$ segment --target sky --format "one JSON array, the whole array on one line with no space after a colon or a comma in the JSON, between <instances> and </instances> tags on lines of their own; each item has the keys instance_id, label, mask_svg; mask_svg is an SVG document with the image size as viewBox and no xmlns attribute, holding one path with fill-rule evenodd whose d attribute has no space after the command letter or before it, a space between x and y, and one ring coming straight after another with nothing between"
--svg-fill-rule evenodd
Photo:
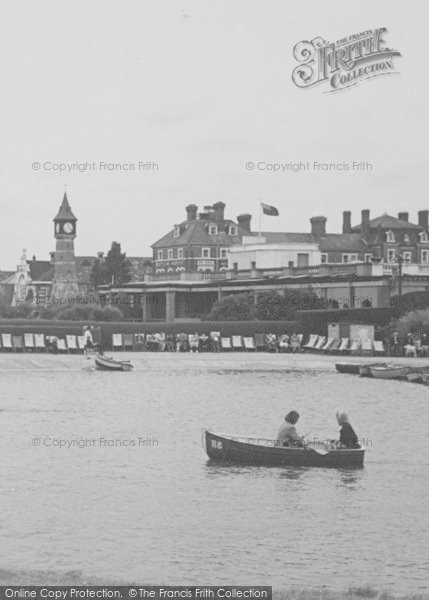
<instances>
[{"instance_id":1,"label":"sky","mask_svg":"<svg viewBox=\"0 0 429 600\"><path fill-rule=\"evenodd\" d=\"M418 210L429 208L428 183L429 80L425 70L429 6L425 0L362 0L306 0L294 3L283 0L126 0L37 0L3 0L0 12L1 126L0 163L0 269L14 269L23 250L46 261L55 246L53 222L65 189L79 225L75 246L77 255L91 255L107 250L115 239L129 256L150 256L150 245L185 218L185 206L193 202L201 208L219 201L226 203L226 217L235 219L238 214L251 212L253 229L259 229L259 201L277 206L280 217L263 217L262 229L273 231L309 231L311 215L326 215L328 232L340 232L343 210L352 210L352 224L360 222L360 210L369 208L372 216L408 211L413 222ZM328 94L328 83L304 89L295 86L290 75L297 64L292 51L296 43L320 36L331 42L378 26L387 28L385 43L402 54L394 60L396 74L372 78L346 90ZM371 171L272 171L262 168L247 169L246 164L301 162L335 163L369 162ZM134 170L110 170L99 163L134 164ZM96 166L79 171L66 166L77 162ZM157 169L139 168L139 163L156 163Z\"/></svg>"}]
</instances>

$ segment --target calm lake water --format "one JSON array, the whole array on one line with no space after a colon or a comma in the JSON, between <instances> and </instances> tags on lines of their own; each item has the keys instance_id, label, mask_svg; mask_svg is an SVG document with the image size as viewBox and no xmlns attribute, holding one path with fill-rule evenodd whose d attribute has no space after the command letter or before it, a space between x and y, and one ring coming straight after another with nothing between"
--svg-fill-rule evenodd
<instances>
[{"instance_id":1,"label":"calm lake water","mask_svg":"<svg viewBox=\"0 0 429 600\"><path fill-rule=\"evenodd\" d=\"M427 591L428 555L428 387L392 381L379 381L335 373L334 358L239 353L215 355L130 354L136 368L132 373L96 373L83 357L33 356L0 356L1 489L0 512L0 568L57 571L80 570L88 576L156 584L265 584L277 588L294 585L343 587L368 584L398 593ZM209 465L201 444L202 429L274 437L285 413L294 407L301 413L299 431L323 438L337 438L336 409L347 410L359 437L369 440L364 470L228 467ZM53 446L60 441L89 440L92 445L64 447ZM130 445L111 447L111 440L126 442ZM40 441L40 446L32 446L33 437Z\"/></svg>"}]
</instances>

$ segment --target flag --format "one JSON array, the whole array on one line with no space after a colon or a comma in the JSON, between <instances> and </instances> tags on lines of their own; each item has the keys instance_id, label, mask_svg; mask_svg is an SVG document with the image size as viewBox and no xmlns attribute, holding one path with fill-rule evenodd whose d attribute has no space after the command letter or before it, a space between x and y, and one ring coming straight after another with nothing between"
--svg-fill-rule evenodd
<instances>
[{"instance_id":1,"label":"flag","mask_svg":"<svg viewBox=\"0 0 429 600\"><path fill-rule=\"evenodd\" d=\"M261 203L263 214L271 216L279 216L279 212L277 208L273 206L263 203Z\"/></svg>"}]
</instances>

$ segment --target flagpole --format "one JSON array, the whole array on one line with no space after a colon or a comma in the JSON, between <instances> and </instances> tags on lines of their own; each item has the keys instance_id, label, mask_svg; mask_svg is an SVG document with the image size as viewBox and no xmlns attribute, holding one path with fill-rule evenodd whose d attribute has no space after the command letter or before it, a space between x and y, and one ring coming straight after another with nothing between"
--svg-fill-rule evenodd
<instances>
[{"instance_id":1,"label":"flagpole","mask_svg":"<svg viewBox=\"0 0 429 600\"><path fill-rule=\"evenodd\" d=\"M262 204L263 203L259 202L259 237L263 236L262 235L261 227L262 217Z\"/></svg>"}]
</instances>

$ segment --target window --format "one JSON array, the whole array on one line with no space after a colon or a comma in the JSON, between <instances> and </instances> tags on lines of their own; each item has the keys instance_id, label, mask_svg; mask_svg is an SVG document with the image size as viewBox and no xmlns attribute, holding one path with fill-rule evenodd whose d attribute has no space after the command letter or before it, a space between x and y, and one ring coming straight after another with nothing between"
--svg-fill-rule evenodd
<instances>
[{"instance_id":1,"label":"window","mask_svg":"<svg viewBox=\"0 0 429 600\"><path fill-rule=\"evenodd\" d=\"M393 249L389 249L387 253L387 261L390 263L392 263L396 261L396 251Z\"/></svg>"},{"instance_id":2,"label":"window","mask_svg":"<svg viewBox=\"0 0 429 600\"><path fill-rule=\"evenodd\" d=\"M220 258L226 259L227 258L228 250L227 248L221 248L220 251Z\"/></svg>"},{"instance_id":3,"label":"window","mask_svg":"<svg viewBox=\"0 0 429 600\"><path fill-rule=\"evenodd\" d=\"M251 261L250 266L251 269L256 269L256 261Z\"/></svg>"},{"instance_id":4,"label":"window","mask_svg":"<svg viewBox=\"0 0 429 600\"><path fill-rule=\"evenodd\" d=\"M210 258L210 248L202 248L202 255L201 253L202 258Z\"/></svg>"},{"instance_id":5,"label":"window","mask_svg":"<svg viewBox=\"0 0 429 600\"><path fill-rule=\"evenodd\" d=\"M405 244L409 244L410 242L410 238L408 234L404 234L403 241Z\"/></svg>"},{"instance_id":6,"label":"window","mask_svg":"<svg viewBox=\"0 0 429 600\"><path fill-rule=\"evenodd\" d=\"M158 250L157 255L157 259L159 260L163 260L163 252L162 250Z\"/></svg>"},{"instance_id":7,"label":"window","mask_svg":"<svg viewBox=\"0 0 429 600\"><path fill-rule=\"evenodd\" d=\"M326 253L321 253L321 264L326 264L328 261L328 254Z\"/></svg>"},{"instance_id":8,"label":"window","mask_svg":"<svg viewBox=\"0 0 429 600\"><path fill-rule=\"evenodd\" d=\"M372 254L370 253L366 253L365 256L365 262L367 263L371 263L372 261Z\"/></svg>"},{"instance_id":9,"label":"window","mask_svg":"<svg viewBox=\"0 0 429 600\"><path fill-rule=\"evenodd\" d=\"M183 259L183 248L178 248L177 253L177 258L179 259Z\"/></svg>"},{"instance_id":10,"label":"window","mask_svg":"<svg viewBox=\"0 0 429 600\"><path fill-rule=\"evenodd\" d=\"M429 261L429 250L422 250L421 255L421 262L424 263L428 263Z\"/></svg>"},{"instance_id":11,"label":"window","mask_svg":"<svg viewBox=\"0 0 429 600\"><path fill-rule=\"evenodd\" d=\"M176 225L175 224L174 231L174 238L176 238L180 236L180 226Z\"/></svg>"},{"instance_id":12,"label":"window","mask_svg":"<svg viewBox=\"0 0 429 600\"><path fill-rule=\"evenodd\" d=\"M234 236L238 235L237 234L237 227L235 225L231 225L230 227L229 225L229 235Z\"/></svg>"},{"instance_id":13,"label":"window","mask_svg":"<svg viewBox=\"0 0 429 600\"><path fill-rule=\"evenodd\" d=\"M174 259L173 258L173 251L172 249L168 249L167 254L168 260Z\"/></svg>"},{"instance_id":14,"label":"window","mask_svg":"<svg viewBox=\"0 0 429 600\"><path fill-rule=\"evenodd\" d=\"M392 230L390 230L386 232L386 241L390 243L394 243L395 242L395 238L394 234Z\"/></svg>"},{"instance_id":15,"label":"window","mask_svg":"<svg viewBox=\"0 0 429 600\"><path fill-rule=\"evenodd\" d=\"M419 233L419 238L421 243L427 243L429 242L429 238L428 233L424 231Z\"/></svg>"},{"instance_id":16,"label":"window","mask_svg":"<svg viewBox=\"0 0 429 600\"><path fill-rule=\"evenodd\" d=\"M217 235L218 233L218 229L217 225L211 225L213 224L209 225L209 229L208 231L209 235Z\"/></svg>"},{"instance_id":17,"label":"window","mask_svg":"<svg viewBox=\"0 0 429 600\"><path fill-rule=\"evenodd\" d=\"M407 264L411 263L411 252L403 252L402 256L403 262Z\"/></svg>"},{"instance_id":18,"label":"window","mask_svg":"<svg viewBox=\"0 0 429 600\"><path fill-rule=\"evenodd\" d=\"M352 254L348 253L342 255L342 262L345 263L351 263L356 262L358 261L358 257L357 254Z\"/></svg>"}]
</instances>

